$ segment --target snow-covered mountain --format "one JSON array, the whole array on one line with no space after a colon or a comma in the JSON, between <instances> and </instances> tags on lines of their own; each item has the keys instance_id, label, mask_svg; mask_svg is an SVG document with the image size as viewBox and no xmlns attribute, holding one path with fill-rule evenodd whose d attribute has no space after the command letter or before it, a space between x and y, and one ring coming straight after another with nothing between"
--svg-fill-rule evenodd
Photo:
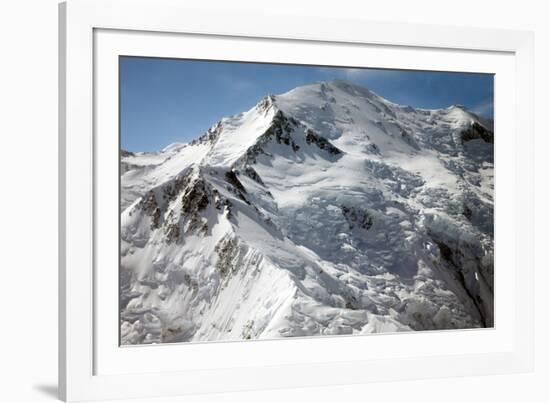
<instances>
[{"instance_id":1,"label":"snow-covered mountain","mask_svg":"<svg viewBox=\"0 0 550 403\"><path fill-rule=\"evenodd\" d=\"M221 120L190 144L174 144L157 153L121 152L121 344L268 338L482 327L493 327L493 134L491 126L459 105L437 110L424 110L395 104L364 88L342 80L301 86L285 94L266 97L250 110Z\"/></svg>"}]
</instances>

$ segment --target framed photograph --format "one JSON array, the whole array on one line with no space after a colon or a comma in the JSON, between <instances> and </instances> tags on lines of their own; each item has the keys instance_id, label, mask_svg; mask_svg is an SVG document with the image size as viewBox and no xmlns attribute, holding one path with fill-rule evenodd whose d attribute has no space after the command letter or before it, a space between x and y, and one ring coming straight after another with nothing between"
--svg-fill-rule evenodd
<instances>
[{"instance_id":1,"label":"framed photograph","mask_svg":"<svg viewBox=\"0 0 550 403\"><path fill-rule=\"evenodd\" d=\"M533 114L532 33L497 30L256 15L205 14L172 1L72 0L60 5L60 394L66 401L160 396L530 371L533 365Z\"/></svg>"}]
</instances>

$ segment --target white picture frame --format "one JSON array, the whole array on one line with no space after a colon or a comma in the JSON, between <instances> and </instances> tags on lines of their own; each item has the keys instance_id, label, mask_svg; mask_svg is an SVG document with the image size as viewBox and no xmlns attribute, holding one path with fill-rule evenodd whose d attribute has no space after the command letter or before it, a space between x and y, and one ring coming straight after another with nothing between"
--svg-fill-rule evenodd
<instances>
[{"instance_id":1,"label":"white picture frame","mask_svg":"<svg viewBox=\"0 0 550 403\"><path fill-rule=\"evenodd\" d=\"M162 396L304 386L332 385L433 377L525 372L533 369L533 212L533 100L533 35L528 32L311 18L281 18L274 15L212 14L186 9L183 3L169 0L71 0L60 5L60 38L59 234L59 383L60 397L67 401ZM111 134L118 118L115 62L120 54L247 60L336 64L335 55L357 67L365 66L364 55L378 56L374 67L455 70L495 73L496 147L496 328L479 331L423 332L411 334L161 346L120 348L113 333L118 325L109 312L110 306L116 318L117 289L108 252L110 244L118 242L118 226L112 225L118 213L110 183L117 179L118 143ZM261 48L271 46L270 56L262 55Z\"/></svg>"}]
</instances>

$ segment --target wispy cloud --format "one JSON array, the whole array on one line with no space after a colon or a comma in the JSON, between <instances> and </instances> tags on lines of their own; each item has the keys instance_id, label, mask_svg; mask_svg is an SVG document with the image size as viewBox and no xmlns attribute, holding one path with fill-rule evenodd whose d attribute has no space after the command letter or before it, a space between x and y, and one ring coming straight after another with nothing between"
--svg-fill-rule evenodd
<instances>
[{"instance_id":1,"label":"wispy cloud","mask_svg":"<svg viewBox=\"0 0 550 403\"><path fill-rule=\"evenodd\" d=\"M246 91L255 88L255 84L251 80L247 80L240 78L235 77L235 75L229 74L217 74L215 77L219 84L223 85L226 88L233 91Z\"/></svg>"},{"instance_id":2,"label":"wispy cloud","mask_svg":"<svg viewBox=\"0 0 550 403\"><path fill-rule=\"evenodd\" d=\"M382 79L391 77L395 77L396 75L395 71L383 70L369 69L365 69L349 68L344 70L346 75L349 79L365 80L370 79Z\"/></svg>"},{"instance_id":3,"label":"wispy cloud","mask_svg":"<svg viewBox=\"0 0 550 403\"><path fill-rule=\"evenodd\" d=\"M395 71L375 69L357 68L340 68L336 69L332 68L319 67L318 70L320 73L328 77L332 77L355 81L360 81L372 79L379 79L388 78L391 76L395 76Z\"/></svg>"},{"instance_id":4,"label":"wispy cloud","mask_svg":"<svg viewBox=\"0 0 550 403\"><path fill-rule=\"evenodd\" d=\"M493 117L494 111L494 102L492 97L487 99L486 99L481 102L477 104L472 108L472 112L480 116L491 118Z\"/></svg>"}]
</instances>

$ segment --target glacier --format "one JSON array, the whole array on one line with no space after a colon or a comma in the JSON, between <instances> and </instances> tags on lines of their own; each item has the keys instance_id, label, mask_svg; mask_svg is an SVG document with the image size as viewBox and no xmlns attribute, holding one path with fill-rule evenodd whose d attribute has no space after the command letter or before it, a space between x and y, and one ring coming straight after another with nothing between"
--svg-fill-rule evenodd
<instances>
[{"instance_id":1,"label":"glacier","mask_svg":"<svg viewBox=\"0 0 550 403\"><path fill-rule=\"evenodd\" d=\"M330 81L301 86L281 95L268 95L248 111L221 119L193 142L172 144L158 152L120 152L120 323L121 345L277 338L328 335L356 335L387 332L493 327L494 241L493 220L494 200L493 123L479 117L458 104L444 109L426 110L395 104L359 85L344 81Z\"/></svg>"}]
</instances>

